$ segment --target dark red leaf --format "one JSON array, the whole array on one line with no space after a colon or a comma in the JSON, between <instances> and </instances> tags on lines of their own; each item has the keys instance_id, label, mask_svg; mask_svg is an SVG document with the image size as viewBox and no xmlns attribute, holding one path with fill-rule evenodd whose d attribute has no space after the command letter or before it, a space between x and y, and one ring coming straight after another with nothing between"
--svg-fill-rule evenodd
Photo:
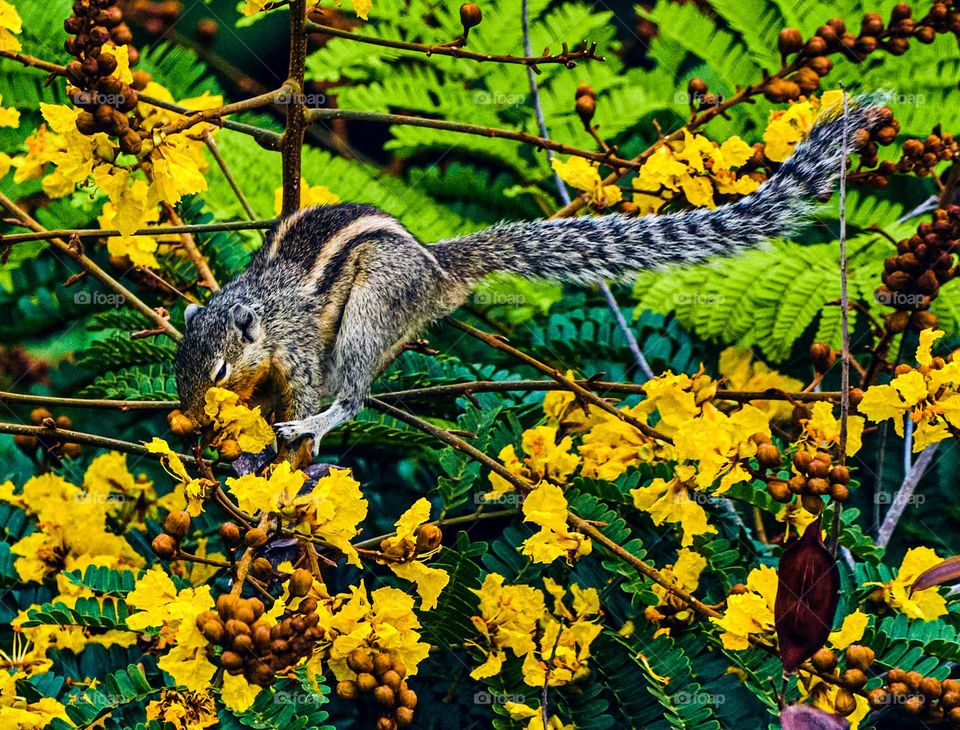
<instances>
[{"instance_id":1,"label":"dark red leaf","mask_svg":"<svg viewBox=\"0 0 960 730\"><path fill-rule=\"evenodd\" d=\"M789 544L782 555L778 570L778 590L775 605L775 624L779 641L781 661L786 672L791 672L824 645L830 633L839 598L840 577L836 561L824 545L821 536L821 518L808 525L802 537Z\"/></svg>"},{"instance_id":2,"label":"dark red leaf","mask_svg":"<svg viewBox=\"0 0 960 730\"><path fill-rule=\"evenodd\" d=\"M918 591L956 581L960 578L960 556L954 556L946 559L937 565L921 573L916 579L910 588L911 592Z\"/></svg>"},{"instance_id":3,"label":"dark red leaf","mask_svg":"<svg viewBox=\"0 0 960 730\"><path fill-rule=\"evenodd\" d=\"M807 705L788 705L781 710L781 727L785 730L847 730L850 725L846 719L838 715L831 714L817 708Z\"/></svg>"}]
</instances>

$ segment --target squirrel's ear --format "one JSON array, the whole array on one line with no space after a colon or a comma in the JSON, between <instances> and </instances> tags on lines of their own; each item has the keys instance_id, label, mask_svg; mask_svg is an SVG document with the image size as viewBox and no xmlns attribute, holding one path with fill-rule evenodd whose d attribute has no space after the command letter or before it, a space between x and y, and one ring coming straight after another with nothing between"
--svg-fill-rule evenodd
<instances>
[{"instance_id":1,"label":"squirrel's ear","mask_svg":"<svg viewBox=\"0 0 960 730\"><path fill-rule=\"evenodd\" d=\"M203 307L193 303L187 305L184 313L186 326L189 327L193 318Z\"/></svg>"},{"instance_id":2,"label":"squirrel's ear","mask_svg":"<svg viewBox=\"0 0 960 730\"><path fill-rule=\"evenodd\" d=\"M231 311L234 322L244 338L251 343L257 340L260 334L260 319L254 310L243 304L238 303L234 305Z\"/></svg>"}]
</instances>

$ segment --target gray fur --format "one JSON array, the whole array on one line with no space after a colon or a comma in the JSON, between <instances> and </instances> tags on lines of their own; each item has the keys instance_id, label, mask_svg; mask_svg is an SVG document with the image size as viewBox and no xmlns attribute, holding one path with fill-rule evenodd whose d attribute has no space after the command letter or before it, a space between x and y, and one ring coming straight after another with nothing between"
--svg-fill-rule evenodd
<instances>
[{"instance_id":1,"label":"gray fur","mask_svg":"<svg viewBox=\"0 0 960 730\"><path fill-rule=\"evenodd\" d=\"M312 435L316 454L320 438L360 411L371 383L405 343L430 322L460 307L476 282L490 272L507 271L530 277L589 282L674 263L687 264L761 245L769 238L791 234L812 207L811 199L829 195L840 170L842 119L832 118L819 123L778 171L754 193L724 207L640 218L613 215L498 225L484 231L426 246L417 240L389 215L371 206L350 204L307 208L282 221L242 275L214 295L203 309L190 309L187 330L174 361L178 388L185 412L200 420L205 392L213 384L211 371L222 359L230 365L228 378L220 384L263 406L285 441ZM878 114L874 106L851 109L848 130L875 126Z\"/></svg>"}]
</instances>

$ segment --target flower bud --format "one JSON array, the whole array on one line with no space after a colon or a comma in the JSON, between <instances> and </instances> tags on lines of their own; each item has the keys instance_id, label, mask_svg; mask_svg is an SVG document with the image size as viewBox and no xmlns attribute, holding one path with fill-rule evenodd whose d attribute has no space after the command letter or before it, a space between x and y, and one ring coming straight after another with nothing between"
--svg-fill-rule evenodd
<instances>
[{"instance_id":1,"label":"flower bud","mask_svg":"<svg viewBox=\"0 0 960 730\"><path fill-rule=\"evenodd\" d=\"M473 3L466 3L460 6L460 19L465 33L474 27L480 24L482 20L482 12L479 6Z\"/></svg>"},{"instance_id":2,"label":"flower bud","mask_svg":"<svg viewBox=\"0 0 960 730\"><path fill-rule=\"evenodd\" d=\"M780 31L778 38L778 48L782 56L794 53L799 52L803 46L803 39L799 30L795 28L789 27Z\"/></svg>"},{"instance_id":3,"label":"flower bud","mask_svg":"<svg viewBox=\"0 0 960 730\"><path fill-rule=\"evenodd\" d=\"M164 532L178 540L180 540L185 536L189 529L191 520L190 515L185 511L180 510L168 513L163 526Z\"/></svg>"},{"instance_id":4,"label":"flower bud","mask_svg":"<svg viewBox=\"0 0 960 730\"><path fill-rule=\"evenodd\" d=\"M153 540L151 546L155 554L162 559L168 560L173 558L177 552L177 546L175 540L169 535L165 533L160 533Z\"/></svg>"}]
</instances>

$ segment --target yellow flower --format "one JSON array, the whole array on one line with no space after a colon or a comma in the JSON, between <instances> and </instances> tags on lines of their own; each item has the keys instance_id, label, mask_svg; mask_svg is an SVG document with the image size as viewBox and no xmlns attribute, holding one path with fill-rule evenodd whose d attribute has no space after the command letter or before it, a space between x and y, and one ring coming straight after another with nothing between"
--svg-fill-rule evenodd
<instances>
[{"instance_id":1,"label":"yellow flower","mask_svg":"<svg viewBox=\"0 0 960 730\"><path fill-rule=\"evenodd\" d=\"M556 443L558 427L550 426L540 426L525 431L522 436L522 448L526 456L522 461L517 457L514 445L508 445L501 450L499 458L510 472L534 484L544 480L561 485L565 484L580 463L580 459L577 455L570 453L572 446L572 438L568 435ZM495 499L514 489L513 485L501 476L491 472L489 479L494 490L487 498Z\"/></svg>"},{"instance_id":2,"label":"yellow flower","mask_svg":"<svg viewBox=\"0 0 960 730\"><path fill-rule=\"evenodd\" d=\"M504 585L504 577L495 573L486 574L481 589L470 589L479 596L480 616L472 616L471 620L484 639L481 647L486 653L486 661L470 673L471 678L478 680L498 675L506 658L506 650L511 650L517 658L533 651L535 647L534 638L538 621L545 611L544 598L541 591L527 585Z\"/></svg>"},{"instance_id":3,"label":"yellow flower","mask_svg":"<svg viewBox=\"0 0 960 730\"><path fill-rule=\"evenodd\" d=\"M216 444L228 439L233 439L237 441L242 451L249 453L258 453L274 441L275 436L271 427L261 415L259 406L251 409L240 403L238 394L222 388L213 387L208 390L205 396L204 412L219 432Z\"/></svg>"},{"instance_id":4,"label":"yellow flower","mask_svg":"<svg viewBox=\"0 0 960 730\"><path fill-rule=\"evenodd\" d=\"M828 644L836 650L843 650L852 644L861 640L865 630L869 622L869 616L858 609L856 609L845 617L840 628L838 630L831 632L828 638Z\"/></svg>"},{"instance_id":5,"label":"yellow flower","mask_svg":"<svg viewBox=\"0 0 960 730\"><path fill-rule=\"evenodd\" d=\"M913 450L918 453L929 445L950 437L952 429L960 428L960 362L955 361L947 362L931 356L932 344L944 334L940 331L926 330L920 333L920 342L916 354L919 368L907 370L898 375L888 385L875 385L867 389L859 407L860 412L872 421L894 420L894 428L900 437L904 435L903 416L908 415L915 425Z\"/></svg>"},{"instance_id":6,"label":"yellow flower","mask_svg":"<svg viewBox=\"0 0 960 730\"><path fill-rule=\"evenodd\" d=\"M718 368L730 389L744 391L763 391L771 388L790 392L798 391L802 386L801 381L781 374L771 369L762 362L753 360L753 351L747 348L728 347L720 353ZM771 421L781 421L788 420L793 410L789 403L782 401L758 400L750 403L760 409Z\"/></svg>"},{"instance_id":7,"label":"yellow flower","mask_svg":"<svg viewBox=\"0 0 960 730\"><path fill-rule=\"evenodd\" d=\"M340 197L333 193L326 187L321 185L317 186L310 186L304 177L300 179L300 208L305 207L334 204L340 202ZM274 210L276 215L280 215L282 211L283 193L283 187L278 187L275 192L274 203Z\"/></svg>"},{"instance_id":8,"label":"yellow flower","mask_svg":"<svg viewBox=\"0 0 960 730\"><path fill-rule=\"evenodd\" d=\"M14 108L6 108L0 107L0 127L11 127L15 128L19 126L20 118L20 112ZM9 170L9 166L3 172L4 175ZM2 96L0 96L0 104L2 104Z\"/></svg>"},{"instance_id":9,"label":"yellow flower","mask_svg":"<svg viewBox=\"0 0 960 730\"><path fill-rule=\"evenodd\" d=\"M165 689L161 691L160 699L150 701L146 707L146 720L157 721L161 724L170 723L177 730L203 730L218 723L215 701L208 692L183 692ZM234 678L227 674L225 678Z\"/></svg>"},{"instance_id":10,"label":"yellow flower","mask_svg":"<svg viewBox=\"0 0 960 730\"><path fill-rule=\"evenodd\" d=\"M388 567L399 577L416 583L418 593L421 597L423 610L430 610L436 606L439 595L449 581L449 575L444 570L427 566L420 560L413 560L406 557L400 561L387 563ZM395 524L396 528L396 535L385 540L381 548L384 553L406 556L416 556L416 534L419 527L429 519L431 506L428 500L421 498L402 515Z\"/></svg>"},{"instance_id":11,"label":"yellow flower","mask_svg":"<svg viewBox=\"0 0 960 730\"><path fill-rule=\"evenodd\" d=\"M810 101L794 102L787 110L771 111L770 120L763 136L765 144L764 154L770 160L776 162L782 162L792 155L794 147L809 131L813 125L816 117L814 103Z\"/></svg>"},{"instance_id":12,"label":"yellow flower","mask_svg":"<svg viewBox=\"0 0 960 730\"><path fill-rule=\"evenodd\" d=\"M544 414L548 419L557 423L568 433L580 433L599 423L603 422L603 412L596 408L591 408L589 416L585 413L572 392L565 390L555 390L546 392L543 404ZM569 379L574 379L575 375L572 370L568 370L565 375Z\"/></svg>"},{"instance_id":13,"label":"yellow flower","mask_svg":"<svg viewBox=\"0 0 960 730\"><path fill-rule=\"evenodd\" d=\"M811 451L815 451L820 448L829 448L832 444L839 444L841 421L833 415L833 405L825 401L818 401L811 407L811 417L801 421L804 430L799 443ZM865 423L864 417L856 416L848 416L847 423L847 432L846 453L848 457L857 453L862 445L862 435Z\"/></svg>"},{"instance_id":14,"label":"yellow flower","mask_svg":"<svg viewBox=\"0 0 960 730\"><path fill-rule=\"evenodd\" d=\"M27 702L16 690L17 675L4 670L0 672L0 726L17 730L39 730L49 725L54 718L58 718L68 725L71 723L62 704L50 697L44 697L35 702ZM0 32L0 45L4 37Z\"/></svg>"},{"instance_id":15,"label":"yellow flower","mask_svg":"<svg viewBox=\"0 0 960 730\"><path fill-rule=\"evenodd\" d=\"M687 174L687 165L674 158L673 150L667 145L661 145L642 165L633 184L636 189L643 191L658 191L662 187L675 192L679 191L680 179Z\"/></svg>"},{"instance_id":16,"label":"yellow flower","mask_svg":"<svg viewBox=\"0 0 960 730\"><path fill-rule=\"evenodd\" d=\"M709 619L723 629L721 640L725 650L743 650L750 647L750 636L768 638L774 634L774 611L778 582L776 570L767 566L760 566L749 573L747 580L747 593L729 595L723 617Z\"/></svg>"},{"instance_id":17,"label":"yellow flower","mask_svg":"<svg viewBox=\"0 0 960 730\"><path fill-rule=\"evenodd\" d=\"M524 704L515 702L504 702L503 707L511 719L520 721L529 719L529 723L524 727L524 730L544 730L543 719L543 715L540 709L534 708ZM556 714L549 717L546 730L576 730L573 724L564 724Z\"/></svg>"},{"instance_id":18,"label":"yellow flower","mask_svg":"<svg viewBox=\"0 0 960 730\"><path fill-rule=\"evenodd\" d=\"M170 511L184 509L194 518L202 512L203 503L208 487L213 486L208 480L200 478L191 478L178 454L172 451L169 445L162 439L155 437L150 442L143 444L148 452L162 455L160 461L166 472L178 480L178 484L174 491L158 500L158 505Z\"/></svg>"},{"instance_id":19,"label":"yellow flower","mask_svg":"<svg viewBox=\"0 0 960 730\"><path fill-rule=\"evenodd\" d=\"M552 167L562 180L577 189L588 193L590 204L601 207L606 207L614 205L622 200L622 193L617 185L604 185L598 171L598 163L591 162L581 157L572 156L565 162L554 156L551 162Z\"/></svg>"},{"instance_id":20,"label":"yellow flower","mask_svg":"<svg viewBox=\"0 0 960 730\"><path fill-rule=\"evenodd\" d=\"M414 604L413 598L400 590L388 587L373 591L368 599L365 584L361 581L359 586L350 586L350 594L341 594L319 604L320 626L330 641L328 666L338 680L356 679L356 673L347 665L347 658L353 650L360 648L375 652L387 652L404 663L410 676L416 675L419 663L429 654L429 645L420 642L419 621L413 610ZM315 654L315 660L319 660L319 654Z\"/></svg>"},{"instance_id":21,"label":"yellow flower","mask_svg":"<svg viewBox=\"0 0 960 730\"><path fill-rule=\"evenodd\" d=\"M524 541L523 553L538 563L550 563L559 557L565 557L568 563L574 559L590 553L593 547L590 539L580 533L569 530L567 526L567 502L560 487L543 481L539 486L529 493L524 500L522 508L525 522L532 522L540 526L540 531Z\"/></svg>"},{"instance_id":22,"label":"yellow flower","mask_svg":"<svg viewBox=\"0 0 960 730\"><path fill-rule=\"evenodd\" d=\"M936 586L911 593L911 586L920 574L942 562L933 549L926 547L917 547L907 551L895 578L881 587L880 594L883 601L909 618L927 621L934 620L948 613L946 602Z\"/></svg>"},{"instance_id":23,"label":"yellow flower","mask_svg":"<svg viewBox=\"0 0 960 730\"><path fill-rule=\"evenodd\" d=\"M156 146L150 155L153 166L153 184L150 192L159 201L174 205L184 196L205 191L208 185L203 174L202 157L198 158L195 143L182 134L176 134L165 137L162 142Z\"/></svg>"},{"instance_id":24,"label":"yellow flower","mask_svg":"<svg viewBox=\"0 0 960 730\"><path fill-rule=\"evenodd\" d=\"M674 587L688 594L692 594L698 588L700 576L707 565L706 559L697 552L683 548L678 551L677 558L673 564L667 566L660 571L661 576ZM657 606L668 606L672 609L671 615L674 620L680 622L690 622L696 615L672 593L658 583L654 583L651 588L658 599ZM660 621L665 617L653 607L652 611L647 612L647 617L655 621ZM670 628L666 627L658 630L657 634L663 633L670 634Z\"/></svg>"},{"instance_id":25,"label":"yellow flower","mask_svg":"<svg viewBox=\"0 0 960 730\"><path fill-rule=\"evenodd\" d=\"M21 50L21 45L18 39L13 36L22 32L22 21L15 7L6 0L0 0L0 51L17 52Z\"/></svg>"},{"instance_id":26,"label":"yellow flower","mask_svg":"<svg viewBox=\"0 0 960 730\"><path fill-rule=\"evenodd\" d=\"M682 532L681 545L685 547L692 545L694 536L717 532L716 528L708 524L706 512L698 502L691 498L691 491L688 485L676 477L668 481L658 477L646 486L631 490L635 507L650 514L655 525L667 524L679 524Z\"/></svg>"},{"instance_id":27,"label":"yellow flower","mask_svg":"<svg viewBox=\"0 0 960 730\"><path fill-rule=\"evenodd\" d=\"M163 629L163 635L173 640L173 647L160 658L159 666L173 677L175 683L192 692L205 692L217 668L206 657L207 642L196 625L200 614L213 608L214 603L209 586L186 588L178 592L169 576L158 566L154 566L137 581L134 591L127 595L127 604L141 610L131 614L127 620L127 625L131 630L144 632L148 629Z\"/></svg>"}]
</instances>

